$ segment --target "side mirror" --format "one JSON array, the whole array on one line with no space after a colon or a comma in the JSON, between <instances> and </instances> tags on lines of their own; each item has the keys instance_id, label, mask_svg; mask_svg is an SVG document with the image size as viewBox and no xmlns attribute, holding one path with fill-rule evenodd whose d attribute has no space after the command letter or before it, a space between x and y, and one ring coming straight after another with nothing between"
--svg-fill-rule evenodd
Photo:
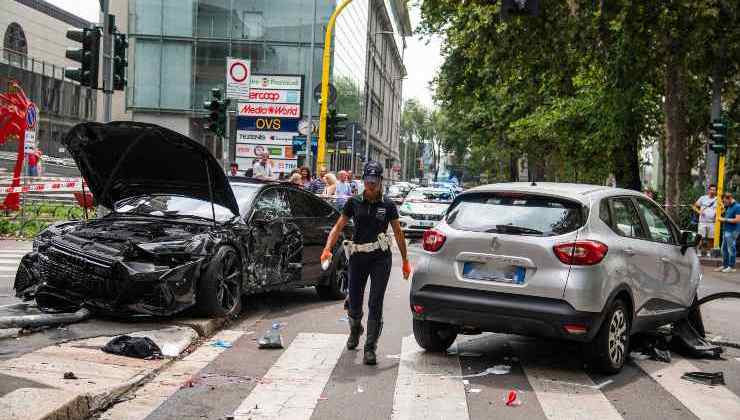
<instances>
[{"instance_id":1,"label":"side mirror","mask_svg":"<svg viewBox=\"0 0 740 420\"><path fill-rule=\"evenodd\" d=\"M701 242L702 236L694 232L690 231L681 231L681 253L684 254L688 248L695 247Z\"/></svg>"},{"instance_id":2,"label":"side mirror","mask_svg":"<svg viewBox=\"0 0 740 420\"><path fill-rule=\"evenodd\" d=\"M272 222L274 218L270 212L263 210L256 210L253 214L251 221L256 226L264 226Z\"/></svg>"}]
</instances>

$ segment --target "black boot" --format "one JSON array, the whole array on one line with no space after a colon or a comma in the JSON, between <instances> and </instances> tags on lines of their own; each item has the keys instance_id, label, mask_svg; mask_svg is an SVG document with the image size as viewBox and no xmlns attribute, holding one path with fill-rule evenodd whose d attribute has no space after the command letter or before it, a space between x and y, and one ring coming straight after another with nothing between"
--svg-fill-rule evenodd
<instances>
[{"instance_id":1,"label":"black boot","mask_svg":"<svg viewBox=\"0 0 740 420\"><path fill-rule=\"evenodd\" d=\"M358 346L360 338L364 331L361 318L356 319L348 316L350 328L350 335L347 342L347 350L354 350Z\"/></svg>"},{"instance_id":2,"label":"black boot","mask_svg":"<svg viewBox=\"0 0 740 420\"><path fill-rule=\"evenodd\" d=\"M377 364L376 355L377 342L380 336L382 329L383 321L375 320L368 320L368 328L366 342L364 348L364 352L363 363L367 365L373 365Z\"/></svg>"}]
</instances>

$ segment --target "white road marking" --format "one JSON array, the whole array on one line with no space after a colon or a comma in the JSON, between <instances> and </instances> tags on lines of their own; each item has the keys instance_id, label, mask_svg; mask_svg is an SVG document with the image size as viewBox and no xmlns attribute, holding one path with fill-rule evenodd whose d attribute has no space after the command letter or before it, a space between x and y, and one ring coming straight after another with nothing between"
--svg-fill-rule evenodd
<instances>
[{"instance_id":1,"label":"white road marking","mask_svg":"<svg viewBox=\"0 0 740 420\"><path fill-rule=\"evenodd\" d=\"M136 391L134 398L116 405L101 416L101 420L143 420L153 412L180 389L183 384L223 353L226 349L209 345L219 340L234 342L244 335L244 331L224 330L218 333L192 353L181 360L175 362L152 381Z\"/></svg>"},{"instance_id":2,"label":"white road marking","mask_svg":"<svg viewBox=\"0 0 740 420\"><path fill-rule=\"evenodd\" d=\"M681 379L682 375L687 372L701 371L688 361L674 355L673 362L669 364L650 360L635 362L659 384L692 412L696 416L701 419L740 419L740 398L724 386L706 386Z\"/></svg>"},{"instance_id":3,"label":"white road marking","mask_svg":"<svg viewBox=\"0 0 740 420\"><path fill-rule=\"evenodd\" d=\"M1 258L4 256L0 255L0 264L6 264L19 265L21 258Z\"/></svg>"},{"instance_id":4,"label":"white road marking","mask_svg":"<svg viewBox=\"0 0 740 420\"><path fill-rule=\"evenodd\" d=\"M597 387L586 373L580 371L542 367L529 367L522 363L523 369L539 403L548 419L598 419L602 420L617 419L623 419L620 414Z\"/></svg>"},{"instance_id":5,"label":"white road marking","mask_svg":"<svg viewBox=\"0 0 740 420\"><path fill-rule=\"evenodd\" d=\"M300 333L258 384L236 410L234 414L234 419L274 419L309 420L328 380L345 347L347 334Z\"/></svg>"},{"instance_id":6,"label":"white road marking","mask_svg":"<svg viewBox=\"0 0 740 420\"><path fill-rule=\"evenodd\" d=\"M0 266L0 272L12 273L16 273L18 269L18 266Z\"/></svg>"},{"instance_id":7,"label":"white road marking","mask_svg":"<svg viewBox=\"0 0 740 420\"><path fill-rule=\"evenodd\" d=\"M467 400L463 383L461 379L441 378L445 376L461 376L461 370L458 357L441 354L425 353L412 336L406 336L402 342L402 348L394 396L393 408L391 420L400 420L423 419L465 420L469 419Z\"/></svg>"}]
</instances>

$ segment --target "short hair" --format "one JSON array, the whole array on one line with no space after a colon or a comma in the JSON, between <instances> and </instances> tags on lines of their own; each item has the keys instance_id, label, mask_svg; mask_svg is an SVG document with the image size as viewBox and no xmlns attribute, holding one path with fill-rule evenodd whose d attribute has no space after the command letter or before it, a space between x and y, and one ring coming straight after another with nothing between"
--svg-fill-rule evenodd
<instances>
[{"instance_id":1,"label":"short hair","mask_svg":"<svg viewBox=\"0 0 740 420\"><path fill-rule=\"evenodd\" d=\"M723 197L726 198L734 198L733 196L733 192L729 191L727 191L723 193Z\"/></svg>"},{"instance_id":2,"label":"short hair","mask_svg":"<svg viewBox=\"0 0 740 420\"><path fill-rule=\"evenodd\" d=\"M708 187L708 189L715 188L716 190L717 186L716 184L709 184Z\"/></svg>"}]
</instances>

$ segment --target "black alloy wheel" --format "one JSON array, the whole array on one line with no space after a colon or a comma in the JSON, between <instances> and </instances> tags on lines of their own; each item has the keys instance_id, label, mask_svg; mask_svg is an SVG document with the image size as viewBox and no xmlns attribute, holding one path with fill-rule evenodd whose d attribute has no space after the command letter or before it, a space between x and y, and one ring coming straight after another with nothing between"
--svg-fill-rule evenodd
<instances>
[{"instance_id":1,"label":"black alloy wheel","mask_svg":"<svg viewBox=\"0 0 740 420\"><path fill-rule=\"evenodd\" d=\"M198 283L197 305L203 315L211 317L237 317L241 311L242 274L240 256L233 247L225 246L219 249Z\"/></svg>"}]
</instances>

